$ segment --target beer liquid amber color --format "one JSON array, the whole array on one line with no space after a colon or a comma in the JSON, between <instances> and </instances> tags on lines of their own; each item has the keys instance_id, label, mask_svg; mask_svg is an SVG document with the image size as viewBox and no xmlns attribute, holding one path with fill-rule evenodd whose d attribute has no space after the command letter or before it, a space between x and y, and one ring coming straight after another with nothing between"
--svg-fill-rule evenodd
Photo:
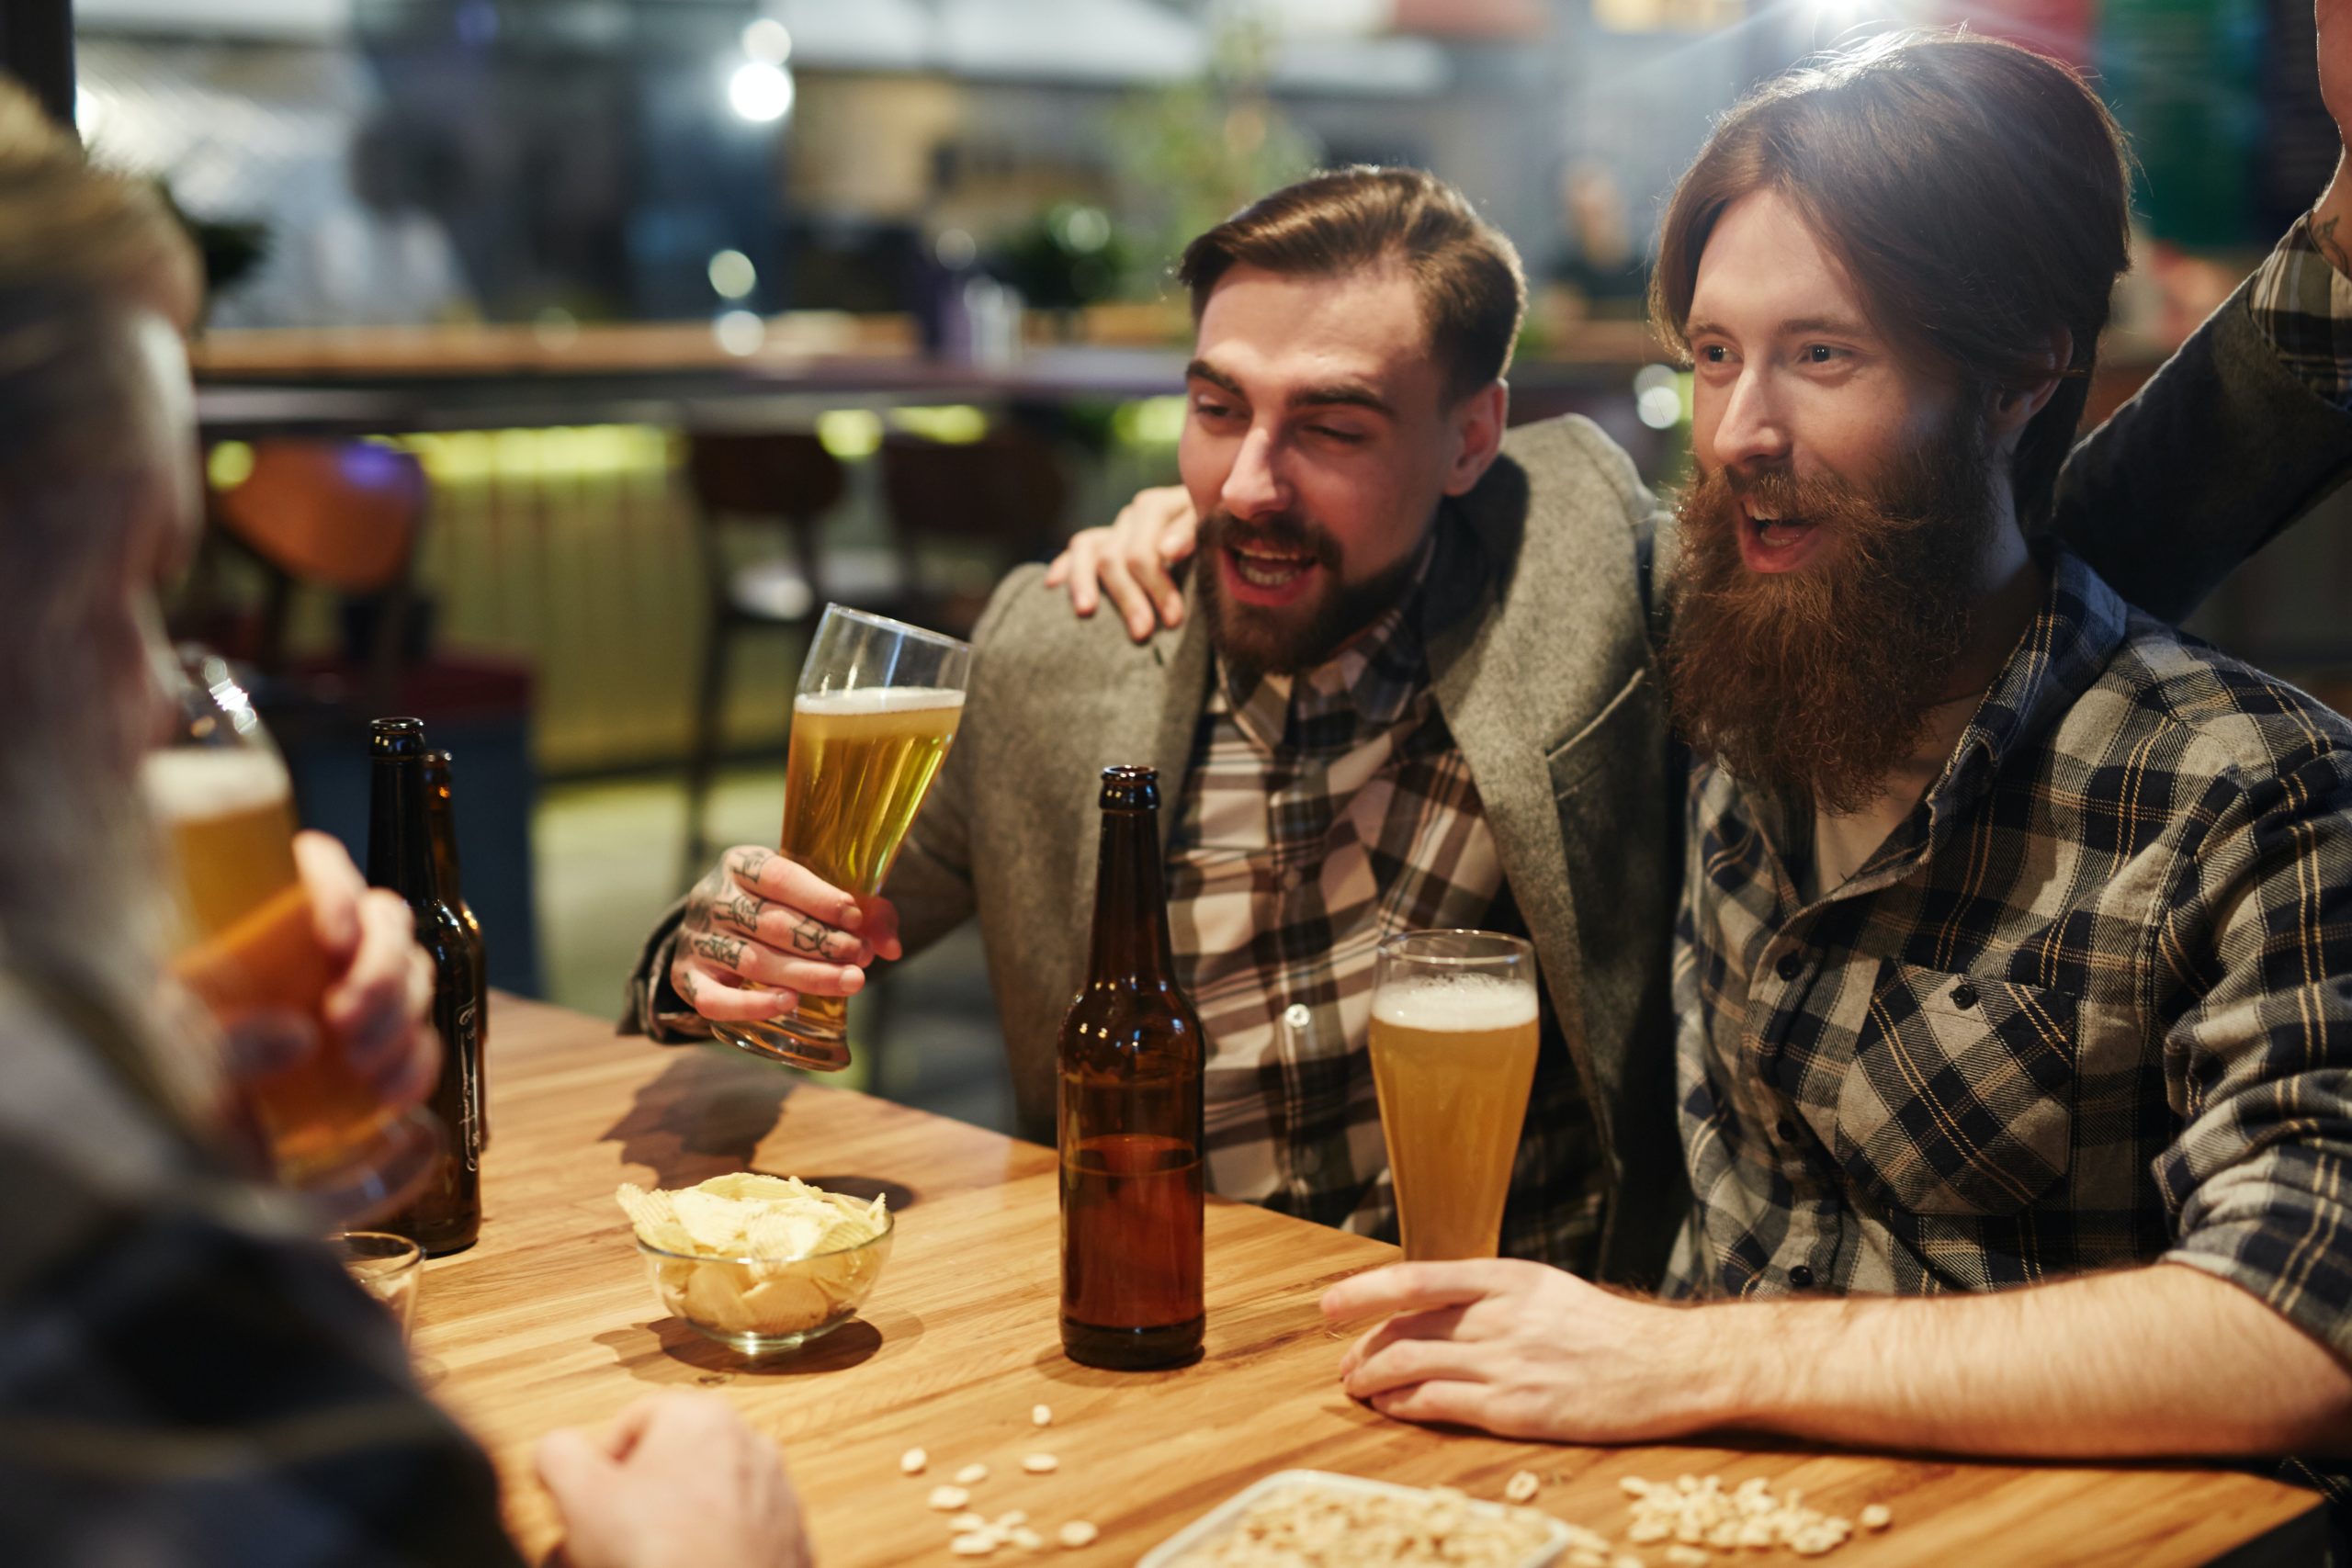
<instances>
[{"instance_id":1,"label":"beer liquid amber color","mask_svg":"<svg viewBox=\"0 0 2352 1568\"><path fill-rule=\"evenodd\" d=\"M1129 1371L1178 1364L1198 1358L1203 1341L1203 1043L1197 1016L1175 983L1160 870L1155 770L1138 767L1105 769L1096 906L1088 977L1065 1019L1058 1040L1062 1265L1061 1333L1066 1352L1077 1362Z\"/></svg>"},{"instance_id":2,"label":"beer liquid amber color","mask_svg":"<svg viewBox=\"0 0 2352 1568\"><path fill-rule=\"evenodd\" d=\"M481 1120L481 1144L486 1149L491 1133L485 1073L488 1047L486 949L480 920L464 898L456 835L451 753L435 750L426 754L424 771L428 814L435 875L442 897L456 913L464 931L474 994L483 1001L476 1018L477 1091Z\"/></svg>"},{"instance_id":3,"label":"beer liquid amber color","mask_svg":"<svg viewBox=\"0 0 2352 1568\"><path fill-rule=\"evenodd\" d=\"M1369 1043L1406 1258L1417 1261L1497 1257L1500 1226L1539 1049L1538 999L1533 984L1465 976L1459 979L1408 979L1384 988L1374 998Z\"/></svg>"},{"instance_id":4,"label":"beer liquid amber color","mask_svg":"<svg viewBox=\"0 0 2352 1568\"><path fill-rule=\"evenodd\" d=\"M956 690L905 687L805 694L796 700L788 746L786 808L780 846L782 852L847 892L861 895L876 893L960 726L964 694ZM839 997L803 996L797 1015L833 1039L846 1032L847 1002Z\"/></svg>"},{"instance_id":5,"label":"beer liquid amber color","mask_svg":"<svg viewBox=\"0 0 2352 1568\"><path fill-rule=\"evenodd\" d=\"M179 933L170 968L225 1023L261 1009L284 1009L319 1022L318 1045L288 1066L245 1084L247 1100L284 1178L297 1184L336 1168L388 1122L392 1113L331 1042L318 1014L335 973L317 940L312 908L293 859L290 784L275 754L235 750L158 751L146 764L145 788L170 834L177 870Z\"/></svg>"},{"instance_id":6,"label":"beer liquid amber color","mask_svg":"<svg viewBox=\"0 0 2352 1568\"><path fill-rule=\"evenodd\" d=\"M447 1133L445 1149L417 1199L381 1228L411 1237L431 1257L462 1250L478 1240L480 1224L481 1073L479 1025L483 999L468 947L464 924L439 890L430 832L423 725L413 717L375 720L371 740L371 807L368 880L400 894L412 908L416 942L432 962L435 985L431 1016L444 1045L442 1068L429 1104Z\"/></svg>"}]
</instances>

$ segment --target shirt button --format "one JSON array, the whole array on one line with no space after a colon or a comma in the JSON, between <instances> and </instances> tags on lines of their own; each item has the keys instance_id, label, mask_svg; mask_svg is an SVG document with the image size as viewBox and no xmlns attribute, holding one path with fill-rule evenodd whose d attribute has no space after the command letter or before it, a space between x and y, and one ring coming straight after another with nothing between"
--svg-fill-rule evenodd
<instances>
[{"instance_id":1,"label":"shirt button","mask_svg":"<svg viewBox=\"0 0 2352 1568\"><path fill-rule=\"evenodd\" d=\"M1794 1143L1797 1138L1797 1128L1792 1121L1783 1118L1777 1122L1776 1131L1780 1138L1785 1143Z\"/></svg>"},{"instance_id":2,"label":"shirt button","mask_svg":"<svg viewBox=\"0 0 2352 1568\"><path fill-rule=\"evenodd\" d=\"M1776 964L1776 973L1783 982L1793 981L1803 970L1803 959L1797 952L1783 953Z\"/></svg>"},{"instance_id":3,"label":"shirt button","mask_svg":"<svg viewBox=\"0 0 2352 1568\"><path fill-rule=\"evenodd\" d=\"M1318 1174L1323 1165L1323 1157L1318 1148L1307 1147L1297 1152L1294 1163L1295 1171L1301 1176L1311 1177Z\"/></svg>"},{"instance_id":4,"label":"shirt button","mask_svg":"<svg viewBox=\"0 0 2352 1568\"><path fill-rule=\"evenodd\" d=\"M1978 992L1968 981L1962 980L1956 984L1951 994L1951 1000L1955 1007L1963 1010L1973 1008L1979 999Z\"/></svg>"},{"instance_id":5,"label":"shirt button","mask_svg":"<svg viewBox=\"0 0 2352 1568\"><path fill-rule=\"evenodd\" d=\"M1800 1264L1792 1268L1789 1272L1789 1283L1792 1289L1801 1291L1810 1289L1815 1281L1814 1272L1809 1266Z\"/></svg>"}]
</instances>

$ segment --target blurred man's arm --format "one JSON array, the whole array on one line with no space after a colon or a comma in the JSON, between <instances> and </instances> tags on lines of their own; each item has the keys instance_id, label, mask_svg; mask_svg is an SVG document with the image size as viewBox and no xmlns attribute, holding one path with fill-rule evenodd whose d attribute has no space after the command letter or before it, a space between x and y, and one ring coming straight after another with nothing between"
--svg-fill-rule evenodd
<instances>
[{"instance_id":1,"label":"blurred man's arm","mask_svg":"<svg viewBox=\"0 0 2352 1568\"><path fill-rule=\"evenodd\" d=\"M2352 180L2342 161L2313 212L2297 222L2268 259L2129 403L2077 446L2059 479L2052 526L2127 599L2166 619L2182 620L2231 570L2326 497L2352 469ZM2352 118L2352 0L2316 0L2320 88L2340 131Z\"/></svg>"}]
</instances>

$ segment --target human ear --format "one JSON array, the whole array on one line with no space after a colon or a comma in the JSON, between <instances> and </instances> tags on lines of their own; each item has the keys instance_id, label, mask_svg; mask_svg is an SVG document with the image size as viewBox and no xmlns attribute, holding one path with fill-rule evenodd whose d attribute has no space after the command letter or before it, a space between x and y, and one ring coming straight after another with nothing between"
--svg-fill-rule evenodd
<instances>
[{"instance_id":1,"label":"human ear","mask_svg":"<svg viewBox=\"0 0 2352 1568\"><path fill-rule=\"evenodd\" d=\"M1508 385L1498 378L1463 400L1450 416L1457 444L1447 471L1443 493L1458 498L1475 488L1498 456L1508 416Z\"/></svg>"},{"instance_id":2,"label":"human ear","mask_svg":"<svg viewBox=\"0 0 2352 1568\"><path fill-rule=\"evenodd\" d=\"M2026 385L2001 389L1993 397L1989 419L1994 434L2000 440L2015 436L2041 412L2056 390L2072 358L2072 334L2063 329L2054 334L2043 362L2051 374Z\"/></svg>"}]
</instances>

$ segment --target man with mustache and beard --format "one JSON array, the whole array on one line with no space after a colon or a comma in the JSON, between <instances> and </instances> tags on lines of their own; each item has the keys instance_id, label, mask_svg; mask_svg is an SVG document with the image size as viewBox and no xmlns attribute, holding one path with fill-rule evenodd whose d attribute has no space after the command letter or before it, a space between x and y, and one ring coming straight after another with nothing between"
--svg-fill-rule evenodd
<instances>
[{"instance_id":1,"label":"man with mustache and beard","mask_svg":"<svg viewBox=\"0 0 2352 1568\"><path fill-rule=\"evenodd\" d=\"M1515 255L1455 192L1418 171L1362 169L1320 175L1274 194L1196 240L1182 263L1198 327L1180 458L1188 499L1209 525L1185 622L1130 647L1109 619L1078 620L1025 569L1002 586L984 619L962 729L880 899L856 901L767 849L735 848L657 931L632 984L631 1021L667 1041L697 1037L707 1021L775 1016L799 989L846 995L864 971L978 913L1023 1133L1053 1138L1055 1031L1081 976L1093 877L1096 772L1103 763L1154 762L1164 781L1167 879L1178 969L1208 1035L1209 1178L1218 1192L1372 1234L1395 1234L1376 1101L1364 1054L1374 945L1393 931L1440 925L1524 931L1544 975L1544 1043L1500 1238L1504 1253L1655 1286L1688 1201L1674 1132L1668 958L1678 868L1667 717L1643 604L1643 545L1653 510L1627 457L1586 420L1558 420L1502 434L1505 368L1523 295ZM2177 427L2207 429L2232 457L2232 500L2284 518L2352 454L2351 421L2299 380L2244 309L2225 311L2073 469L2065 495L2097 530L2176 560L2203 545L2219 484L2188 460ZM2051 417L2062 456L2083 388L2070 381Z\"/></svg>"},{"instance_id":2,"label":"man with mustache and beard","mask_svg":"<svg viewBox=\"0 0 2352 1568\"><path fill-rule=\"evenodd\" d=\"M1324 1303L1335 1318L1390 1314L1344 1359L1348 1389L1391 1415L1576 1441L1626 1441L1734 1427L1878 1447L2042 1456L2343 1454L2352 1423L2352 725L2307 696L2129 607L2080 557L2040 528L2057 464L2035 423L2069 378L2086 375L2125 249L2128 181L2112 122L2070 72L2023 50L1961 35L1888 39L1770 85L1719 124L1665 213L1652 314L1694 363L1696 481L1681 506L1664 660L1675 715L1693 747L1675 968L1677 1112L1691 1201L1659 1303L1519 1261L1403 1265L1346 1280ZM2327 216L2289 239L2324 289Z\"/></svg>"}]
</instances>

